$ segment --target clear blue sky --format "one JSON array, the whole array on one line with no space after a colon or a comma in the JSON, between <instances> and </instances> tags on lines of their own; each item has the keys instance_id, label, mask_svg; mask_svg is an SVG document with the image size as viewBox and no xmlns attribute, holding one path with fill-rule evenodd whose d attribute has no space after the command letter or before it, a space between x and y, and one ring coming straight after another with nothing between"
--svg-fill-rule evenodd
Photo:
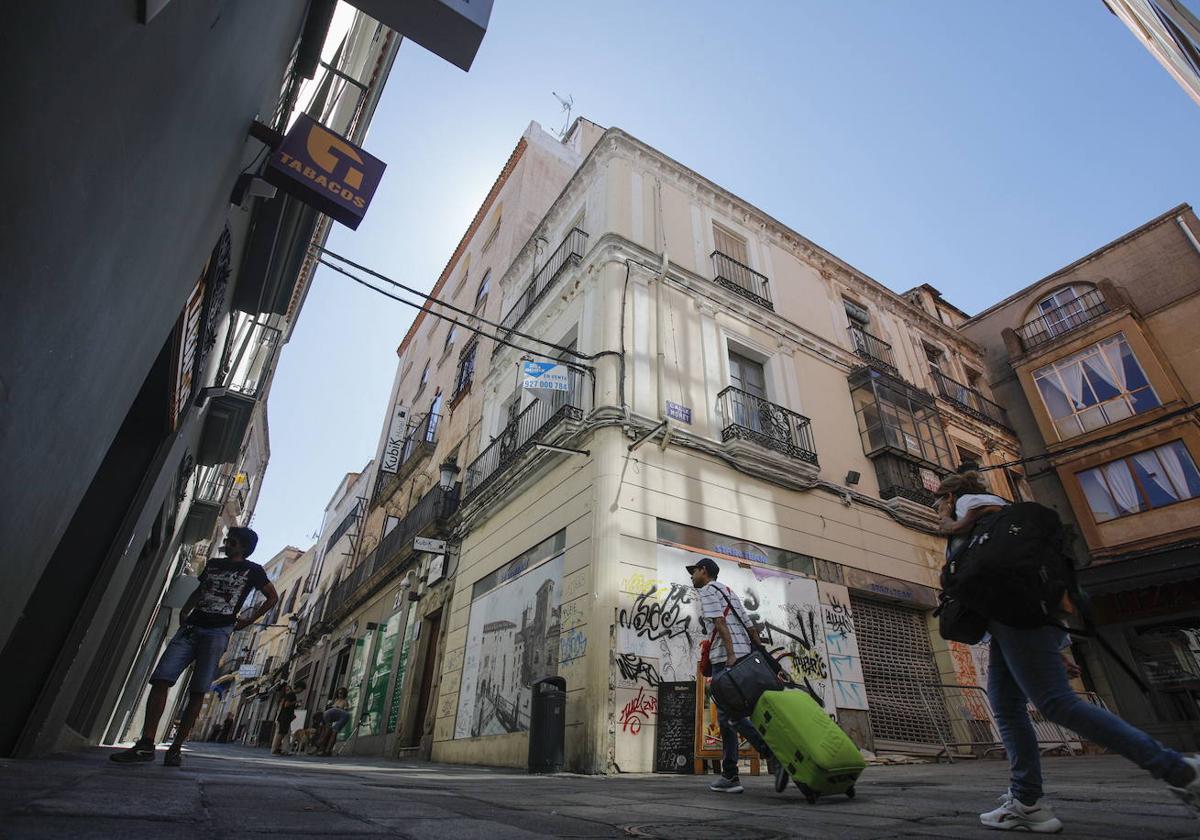
<instances>
[{"instance_id":1,"label":"clear blue sky","mask_svg":"<svg viewBox=\"0 0 1200 840\"><path fill-rule=\"evenodd\" d=\"M551 91L573 94L577 113L605 126L618 126L746 199L898 292L928 281L967 312L975 312L1182 202L1200 203L1200 177L1196 165L1200 110L1099 0L862 0L766 2L567 2L498 0L474 68L465 74L410 42L403 43L366 143L389 167L368 215L357 233L336 225L328 246L422 289L430 289L528 121L556 130L563 120ZM265 549L308 544L340 479L373 457L397 360L395 353L414 312L321 269L281 361L269 403L272 457L254 521Z\"/></svg>"}]
</instances>

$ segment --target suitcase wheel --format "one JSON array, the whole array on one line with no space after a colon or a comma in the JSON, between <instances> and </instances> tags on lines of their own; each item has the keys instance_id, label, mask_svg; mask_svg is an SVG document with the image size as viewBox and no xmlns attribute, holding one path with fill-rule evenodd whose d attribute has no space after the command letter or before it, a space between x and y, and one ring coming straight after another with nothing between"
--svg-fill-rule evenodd
<instances>
[{"instance_id":1,"label":"suitcase wheel","mask_svg":"<svg viewBox=\"0 0 1200 840\"><path fill-rule=\"evenodd\" d=\"M851 799L855 798L856 794L856 790L853 785L845 791L846 796Z\"/></svg>"},{"instance_id":2,"label":"suitcase wheel","mask_svg":"<svg viewBox=\"0 0 1200 840\"><path fill-rule=\"evenodd\" d=\"M804 783L795 780L796 785L810 805L817 802L819 794Z\"/></svg>"}]
</instances>

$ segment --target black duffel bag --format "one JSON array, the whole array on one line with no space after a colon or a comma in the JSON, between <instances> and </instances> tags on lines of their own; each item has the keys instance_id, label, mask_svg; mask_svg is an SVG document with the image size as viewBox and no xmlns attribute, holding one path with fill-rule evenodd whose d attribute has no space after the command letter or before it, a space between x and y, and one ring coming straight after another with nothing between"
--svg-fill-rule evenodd
<instances>
[{"instance_id":1,"label":"black duffel bag","mask_svg":"<svg viewBox=\"0 0 1200 840\"><path fill-rule=\"evenodd\" d=\"M767 690L781 690L783 686L778 677L778 665L769 654L761 650L754 650L711 679L710 690L713 700L733 720L749 716L761 695Z\"/></svg>"},{"instance_id":2,"label":"black duffel bag","mask_svg":"<svg viewBox=\"0 0 1200 840\"><path fill-rule=\"evenodd\" d=\"M710 692L714 701L733 720L749 716L758 700L766 690L782 690L783 686L779 676L783 668L767 651L751 640L752 650L711 679ZM729 611L745 629L749 638L750 632L724 590L720 590L729 607Z\"/></svg>"}]
</instances>

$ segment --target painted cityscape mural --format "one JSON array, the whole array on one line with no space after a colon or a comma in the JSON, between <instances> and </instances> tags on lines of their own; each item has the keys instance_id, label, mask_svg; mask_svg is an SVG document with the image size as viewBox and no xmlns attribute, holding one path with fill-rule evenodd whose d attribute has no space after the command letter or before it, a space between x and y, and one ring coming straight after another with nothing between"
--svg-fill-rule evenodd
<instances>
[{"instance_id":1,"label":"painted cityscape mural","mask_svg":"<svg viewBox=\"0 0 1200 840\"><path fill-rule=\"evenodd\" d=\"M560 647L563 559L561 555L504 583L476 599L471 608L455 732L456 738L494 735L528 730L532 682L558 673Z\"/></svg>"}]
</instances>

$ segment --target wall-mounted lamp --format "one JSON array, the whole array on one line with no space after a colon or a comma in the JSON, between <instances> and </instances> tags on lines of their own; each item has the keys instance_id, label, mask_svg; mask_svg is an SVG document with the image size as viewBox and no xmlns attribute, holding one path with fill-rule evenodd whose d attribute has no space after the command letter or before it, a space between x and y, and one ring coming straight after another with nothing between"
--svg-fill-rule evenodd
<instances>
[{"instance_id":1,"label":"wall-mounted lamp","mask_svg":"<svg viewBox=\"0 0 1200 840\"><path fill-rule=\"evenodd\" d=\"M459 467L453 458L449 458L440 465L439 485L443 491L450 491L454 486L455 482L455 478L459 471Z\"/></svg>"}]
</instances>

